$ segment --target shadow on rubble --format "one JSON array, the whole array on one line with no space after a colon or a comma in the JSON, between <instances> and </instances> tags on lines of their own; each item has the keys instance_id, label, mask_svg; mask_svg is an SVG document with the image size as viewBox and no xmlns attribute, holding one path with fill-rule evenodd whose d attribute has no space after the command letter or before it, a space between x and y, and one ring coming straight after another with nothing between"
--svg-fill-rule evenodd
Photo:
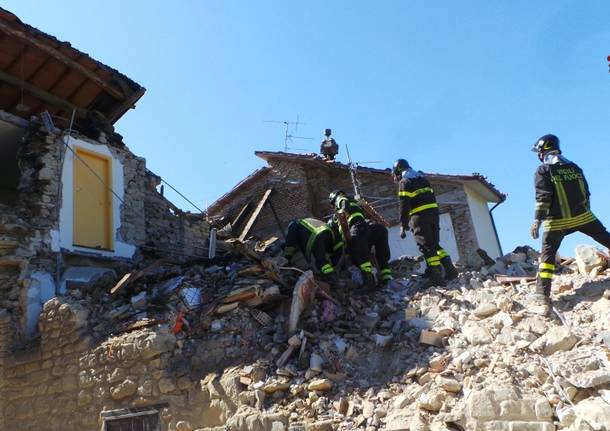
<instances>
[{"instance_id":1,"label":"shadow on rubble","mask_svg":"<svg viewBox=\"0 0 610 431\"><path fill-rule=\"evenodd\" d=\"M562 311L570 310L579 303L595 301L604 295L606 291L610 291L610 279L606 279L606 280L586 282L572 293L560 297L558 302L559 308Z\"/></svg>"}]
</instances>

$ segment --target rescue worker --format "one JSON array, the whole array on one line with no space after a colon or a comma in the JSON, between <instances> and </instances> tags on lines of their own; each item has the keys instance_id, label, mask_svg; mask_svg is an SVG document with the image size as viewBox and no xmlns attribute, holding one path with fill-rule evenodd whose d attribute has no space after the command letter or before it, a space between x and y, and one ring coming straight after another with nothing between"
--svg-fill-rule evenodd
<instances>
[{"instance_id":1,"label":"rescue worker","mask_svg":"<svg viewBox=\"0 0 610 431\"><path fill-rule=\"evenodd\" d=\"M335 247L335 243L341 240L336 237L330 227L324 222L314 218L302 218L289 223L284 250L284 255L289 261L293 259L297 251L301 251L307 262L312 263L312 256L315 261L315 265L324 280L335 284L338 280L335 270L331 261L331 256L335 250L340 248L342 244Z\"/></svg>"},{"instance_id":2,"label":"rescue worker","mask_svg":"<svg viewBox=\"0 0 610 431\"><path fill-rule=\"evenodd\" d=\"M538 300L550 309L550 295L552 279L556 268L555 263L556 254L564 237L577 231L586 234L604 246L610 249L610 234L603 225L590 210L590 195L588 184L580 167L563 156L560 147L560 142L557 136L550 134L540 137L532 149L536 153L541 163L535 174L535 181L536 203L534 221L530 232L533 239L538 239L540 226L543 226L542 246L535 292ZM547 309L546 314L551 310Z\"/></svg>"},{"instance_id":3,"label":"rescue worker","mask_svg":"<svg viewBox=\"0 0 610 431\"><path fill-rule=\"evenodd\" d=\"M378 286L384 286L393 280L393 274L389 264L391 254L388 239L388 231L385 226L372 220L368 219L366 221L369 227L370 232L369 241L369 253L374 247L376 260L378 267ZM328 224L338 236L341 234L336 217L332 217L328 222ZM335 243L335 249L343 246L344 242ZM342 254L335 252L336 261Z\"/></svg>"},{"instance_id":4,"label":"rescue worker","mask_svg":"<svg viewBox=\"0 0 610 431\"><path fill-rule=\"evenodd\" d=\"M347 249L353 264L357 266L362 272L365 287L370 288L375 285L375 280L372 272L373 268L370 257L370 248L369 244L370 238L370 229L367 223L361 206L354 200L347 197L344 191L340 190L335 190L329 194L329 202L333 207L337 215L344 213L349 230L350 237Z\"/></svg>"},{"instance_id":5,"label":"rescue worker","mask_svg":"<svg viewBox=\"0 0 610 431\"><path fill-rule=\"evenodd\" d=\"M445 282L455 279L458 274L448 253L440 246L439 219L439 211L434 192L425 176L422 172L414 170L405 159L397 159L393 166L392 173L395 181L399 183L399 215L401 223L400 237L404 239L408 228L412 231L417 244L426 261L427 267L425 275L428 279L427 286L444 286ZM445 272L443 278L442 266Z\"/></svg>"},{"instance_id":6,"label":"rescue worker","mask_svg":"<svg viewBox=\"0 0 610 431\"><path fill-rule=\"evenodd\" d=\"M335 140L331 136L332 130L327 128L325 131L325 140L323 140L320 146L320 153L324 156L325 160L330 161L334 161L338 153L338 145Z\"/></svg>"}]
</instances>

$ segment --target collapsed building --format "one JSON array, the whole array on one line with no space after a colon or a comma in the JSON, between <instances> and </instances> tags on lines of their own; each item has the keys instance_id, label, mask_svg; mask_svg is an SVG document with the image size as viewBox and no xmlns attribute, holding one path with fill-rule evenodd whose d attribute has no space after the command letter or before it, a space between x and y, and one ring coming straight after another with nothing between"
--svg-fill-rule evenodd
<instances>
[{"instance_id":1,"label":"collapsed building","mask_svg":"<svg viewBox=\"0 0 610 431\"><path fill-rule=\"evenodd\" d=\"M220 227L242 238L252 235L261 239L271 235L281 236L284 228L291 220L312 216L326 221L333 211L328 203L328 195L332 190L341 189L349 193L353 191L351 165L326 161L323 157L313 154L296 154L280 152L256 151L256 155L266 161L268 165L256 171L242 181L208 208L208 213ZM482 249L493 258L501 257L502 253L492 214L493 209L505 200L506 196L498 190L480 174L465 175L427 174L438 200L440 209L440 234L441 244L449 253L454 261L465 266L476 266L482 264L477 250ZM389 170L376 169L367 167L357 167L355 173L361 195L390 223L389 239L392 258L396 259L402 255L419 255L413 236L409 234L407 240L401 240L399 234L397 187L392 180ZM496 205L488 209L488 203Z\"/></svg>"},{"instance_id":2,"label":"collapsed building","mask_svg":"<svg viewBox=\"0 0 610 431\"><path fill-rule=\"evenodd\" d=\"M463 263L477 265L477 247L498 258L477 270L465 271L447 287L418 291L417 263L406 257L392 263L398 283L366 296L340 287L332 291L270 253L273 238L258 242L247 239L280 233L286 221L309 213L322 218L330 184L350 190L348 166L320 161L316 156L260 153L270 163L214 205L217 223L241 237L221 244L219 255L212 258L209 226L202 214L185 214L163 197L158 188L161 178L147 170L143 159L131 153L111 125L142 96L144 89L130 79L26 24L0 8L0 257L0 429L33 430L277 431L376 430L599 430L610 429L610 308L608 254L584 247L575 259L563 261L552 287L559 320L548 319L528 300L537 267L537 252L524 246L502 257L487 202L503 202L504 196L480 176L431 176L446 220L455 237L457 255ZM362 190L388 220L395 221L395 189L384 170L358 169Z\"/></svg>"},{"instance_id":3,"label":"collapsed building","mask_svg":"<svg viewBox=\"0 0 610 431\"><path fill-rule=\"evenodd\" d=\"M145 92L144 88L124 75L54 37L25 24L7 10L0 9L0 307L3 321L2 352L2 375L20 350L40 352L39 317L45 303L58 295L65 295L75 285L83 284L104 274L117 274L128 265L156 256L177 260L208 257L208 225L204 215L182 212L160 193L161 178L148 170L144 159L132 153L112 125L134 106ZM3 391L1 404L5 406L6 395Z\"/></svg>"}]
</instances>

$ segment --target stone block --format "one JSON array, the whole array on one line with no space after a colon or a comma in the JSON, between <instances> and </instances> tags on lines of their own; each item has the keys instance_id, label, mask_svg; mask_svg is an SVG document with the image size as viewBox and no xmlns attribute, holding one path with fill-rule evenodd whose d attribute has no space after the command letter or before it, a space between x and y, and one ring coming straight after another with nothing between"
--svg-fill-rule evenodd
<instances>
[{"instance_id":1,"label":"stone block","mask_svg":"<svg viewBox=\"0 0 610 431\"><path fill-rule=\"evenodd\" d=\"M463 334L471 345L479 345L488 344L492 342L493 338L489 332L486 328L472 321L466 322L462 328L462 332Z\"/></svg>"},{"instance_id":2,"label":"stone block","mask_svg":"<svg viewBox=\"0 0 610 431\"><path fill-rule=\"evenodd\" d=\"M167 378L161 378L158 383L159 389L162 394L168 394L176 390L176 386L172 380L173 379Z\"/></svg>"},{"instance_id":3,"label":"stone block","mask_svg":"<svg viewBox=\"0 0 610 431\"><path fill-rule=\"evenodd\" d=\"M571 333L566 327L560 326L556 326L549 329L546 333L531 344L530 347L533 351L541 351L543 355L548 356L556 352L570 350L575 345L578 340L578 338Z\"/></svg>"},{"instance_id":4,"label":"stone block","mask_svg":"<svg viewBox=\"0 0 610 431\"><path fill-rule=\"evenodd\" d=\"M137 392L138 386L133 380L128 379L118 385L111 390L111 395L113 399L118 400L134 395Z\"/></svg>"},{"instance_id":5,"label":"stone block","mask_svg":"<svg viewBox=\"0 0 610 431\"><path fill-rule=\"evenodd\" d=\"M439 347L443 346L442 340L442 336L436 332L427 330L421 330L419 342L422 344L425 344Z\"/></svg>"},{"instance_id":6,"label":"stone block","mask_svg":"<svg viewBox=\"0 0 610 431\"><path fill-rule=\"evenodd\" d=\"M555 431L555 427L553 423L547 422L533 422L535 421L530 422L524 421L515 421L510 423L509 431Z\"/></svg>"}]
</instances>

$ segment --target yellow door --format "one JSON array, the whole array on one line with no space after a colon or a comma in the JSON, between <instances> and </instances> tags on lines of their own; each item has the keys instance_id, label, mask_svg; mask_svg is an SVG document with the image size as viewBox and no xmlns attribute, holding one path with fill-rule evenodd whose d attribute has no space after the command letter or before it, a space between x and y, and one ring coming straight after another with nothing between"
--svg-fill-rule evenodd
<instances>
[{"instance_id":1,"label":"yellow door","mask_svg":"<svg viewBox=\"0 0 610 431\"><path fill-rule=\"evenodd\" d=\"M74 224L73 239L74 245L85 247L111 250L113 246L111 233L112 229L112 199L108 188L111 184L110 159L101 155L77 149L75 153L79 156L74 158Z\"/></svg>"}]
</instances>

